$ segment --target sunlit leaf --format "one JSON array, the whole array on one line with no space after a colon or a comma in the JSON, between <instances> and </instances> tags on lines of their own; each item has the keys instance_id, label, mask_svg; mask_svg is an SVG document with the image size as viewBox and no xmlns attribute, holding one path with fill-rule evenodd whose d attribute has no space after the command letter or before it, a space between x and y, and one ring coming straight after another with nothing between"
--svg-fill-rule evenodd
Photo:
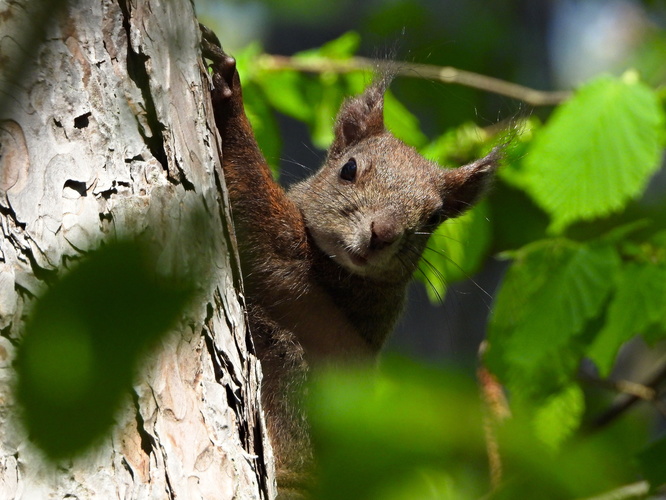
<instances>
[{"instance_id":1,"label":"sunlit leaf","mask_svg":"<svg viewBox=\"0 0 666 500\"><path fill-rule=\"evenodd\" d=\"M384 103L384 116L386 127L398 138L407 144L417 148L423 145L427 142L427 137L421 132L418 119L405 107L395 98L391 92L386 92Z\"/></svg>"},{"instance_id":2,"label":"sunlit leaf","mask_svg":"<svg viewBox=\"0 0 666 500\"><path fill-rule=\"evenodd\" d=\"M636 335L644 332L647 327L662 320L666 317L666 265L634 262L626 265L617 281L615 294L609 306L606 322L590 347L587 354L595 362L602 376L607 376L613 367L616 356L622 344Z\"/></svg>"},{"instance_id":3,"label":"sunlit leaf","mask_svg":"<svg viewBox=\"0 0 666 500\"><path fill-rule=\"evenodd\" d=\"M271 106L282 113L304 122L310 121L314 114L314 109L313 102L308 100L307 95L308 86L317 85L307 75L291 70L264 72L258 81L263 91Z\"/></svg>"},{"instance_id":4,"label":"sunlit leaf","mask_svg":"<svg viewBox=\"0 0 666 500\"><path fill-rule=\"evenodd\" d=\"M461 157L472 161L477 154L478 147L487 139L487 134L474 123L467 123L455 128L448 130L420 149L420 152L427 158L449 167L460 166L456 164Z\"/></svg>"},{"instance_id":5,"label":"sunlit leaf","mask_svg":"<svg viewBox=\"0 0 666 500\"><path fill-rule=\"evenodd\" d=\"M335 118L345 97L343 84L344 80L337 75L329 74L320 75L318 82L320 89L319 99L316 104L311 122L309 124L312 140L314 145L322 149L327 149L333 141Z\"/></svg>"},{"instance_id":6,"label":"sunlit leaf","mask_svg":"<svg viewBox=\"0 0 666 500\"><path fill-rule=\"evenodd\" d=\"M560 446L579 426L584 410L584 396L580 387L576 384L572 384L559 392L550 396L536 411L534 417L535 434L551 449L557 450Z\"/></svg>"},{"instance_id":7,"label":"sunlit leaf","mask_svg":"<svg viewBox=\"0 0 666 500\"><path fill-rule=\"evenodd\" d=\"M297 58L322 58L343 59L352 56L358 49L360 45L361 39L360 35L354 31L350 31L345 33L336 39L326 43L318 48L302 51L295 55Z\"/></svg>"},{"instance_id":8,"label":"sunlit leaf","mask_svg":"<svg viewBox=\"0 0 666 500\"><path fill-rule=\"evenodd\" d=\"M572 99L560 106L534 140L533 144L525 159L524 179L526 188L540 206L551 215L553 231L561 231L575 221L593 219L621 209L628 201L641 193L651 175L658 168L661 155L664 117L658 99L650 88L630 77L620 79L601 77L580 88Z\"/></svg>"},{"instance_id":9,"label":"sunlit leaf","mask_svg":"<svg viewBox=\"0 0 666 500\"><path fill-rule=\"evenodd\" d=\"M537 241L516 253L515 261L509 270L498 294L489 327L489 341L488 362L496 374L515 391L525 394L546 394L557 389L572 376L578 358L576 337L584 331L587 322L598 315L611 289L620 265L618 254L612 246L603 244L586 245L562 239Z\"/></svg>"}]
</instances>

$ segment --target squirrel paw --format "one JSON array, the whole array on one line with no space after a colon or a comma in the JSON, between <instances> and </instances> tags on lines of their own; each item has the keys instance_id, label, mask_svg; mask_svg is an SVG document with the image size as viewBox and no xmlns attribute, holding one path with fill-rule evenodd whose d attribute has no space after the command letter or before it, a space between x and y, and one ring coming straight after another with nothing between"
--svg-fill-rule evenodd
<instances>
[{"instance_id":1,"label":"squirrel paw","mask_svg":"<svg viewBox=\"0 0 666 500\"><path fill-rule=\"evenodd\" d=\"M212 76L214 88L219 97L223 99L228 99L232 97L238 80L236 70L236 60L232 57L225 53L218 38L213 31L201 24L199 24L202 35L202 53L204 57L212 62L213 75Z\"/></svg>"}]
</instances>

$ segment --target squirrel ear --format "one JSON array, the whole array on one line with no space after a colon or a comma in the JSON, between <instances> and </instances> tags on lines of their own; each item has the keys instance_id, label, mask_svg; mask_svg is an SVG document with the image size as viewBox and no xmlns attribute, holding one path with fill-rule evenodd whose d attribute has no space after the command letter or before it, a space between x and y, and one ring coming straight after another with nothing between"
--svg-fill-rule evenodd
<instances>
[{"instance_id":1,"label":"squirrel ear","mask_svg":"<svg viewBox=\"0 0 666 500\"><path fill-rule=\"evenodd\" d=\"M363 94L345 101L337 115L335 129L335 137L329 153L332 157L338 156L347 148L354 145L367 138L384 132L383 108L385 84L381 81L367 88Z\"/></svg>"},{"instance_id":2,"label":"squirrel ear","mask_svg":"<svg viewBox=\"0 0 666 500\"><path fill-rule=\"evenodd\" d=\"M443 208L445 215L449 218L457 217L473 206L489 188L494 178L494 173L502 157L502 150L497 146L486 156L472 163L453 169L443 171L442 199L444 204Z\"/></svg>"}]
</instances>

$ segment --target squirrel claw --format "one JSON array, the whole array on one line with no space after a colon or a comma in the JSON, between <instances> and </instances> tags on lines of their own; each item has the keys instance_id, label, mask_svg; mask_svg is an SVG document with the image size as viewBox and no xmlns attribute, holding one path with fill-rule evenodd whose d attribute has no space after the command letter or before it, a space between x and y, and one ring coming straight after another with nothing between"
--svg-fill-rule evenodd
<instances>
[{"instance_id":1,"label":"squirrel claw","mask_svg":"<svg viewBox=\"0 0 666 500\"><path fill-rule=\"evenodd\" d=\"M221 44L218 38L214 32L201 23L199 23L199 27L202 34L202 39L216 46L221 49Z\"/></svg>"},{"instance_id":2,"label":"squirrel claw","mask_svg":"<svg viewBox=\"0 0 666 500\"><path fill-rule=\"evenodd\" d=\"M219 40L215 33L200 23L199 25L202 35L202 53L205 58L212 61L213 77L213 84L219 96L225 99L232 97L236 70L236 60L224 52Z\"/></svg>"}]
</instances>

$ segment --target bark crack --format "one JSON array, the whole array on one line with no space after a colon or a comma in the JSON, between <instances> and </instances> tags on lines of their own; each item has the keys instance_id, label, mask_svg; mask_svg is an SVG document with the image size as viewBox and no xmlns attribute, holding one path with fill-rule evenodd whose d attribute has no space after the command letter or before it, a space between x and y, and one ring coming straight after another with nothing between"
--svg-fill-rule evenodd
<instances>
[{"instance_id":1,"label":"bark crack","mask_svg":"<svg viewBox=\"0 0 666 500\"><path fill-rule=\"evenodd\" d=\"M166 126L158 119L157 110L150 87L150 76L146 64L150 57L132 47L131 8L129 0L119 0L119 5L123 15L123 27L126 32L127 40L127 54L126 58L128 75L140 91L144 101L145 118L150 131L144 129L137 117L138 130L151 153L168 173L168 159L164 144L164 138L163 131Z\"/></svg>"},{"instance_id":2,"label":"bark crack","mask_svg":"<svg viewBox=\"0 0 666 500\"><path fill-rule=\"evenodd\" d=\"M245 421L244 414L244 399L241 397L240 390L243 384L235 370L232 362L224 351L216 348L209 325L214 309L209 302L205 326L202 333L203 333L207 349L213 365L215 380L224 386L228 406L237 416L239 438L246 452L250 454L253 454L248 431ZM228 378L227 382L223 379L226 374Z\"/></svg>"},{"instance_id":3,"label":"bark crack","mask_svg":"<svg viewBox=\"0 0 666 500\"><path fill-rule=\"evenodd\" d=\"M179 180L182 185L186 191L192 191L196 192L194 184L187 179L185 172L179 162L175 159L175 164L179 174ZM169 177L169 180L175 181Z\"/></svg>"},{"instance_id":4,"label":"bark crack","mask_svg":"<svg viewBox=\"0 0 666 500\"><path fill-rule=\"evenodd\" d=\"M157 447L156 439L145 429L145 422L141 414L140 407L139 397L136 391L131 391L135 412L137 429L141 442L141 448L144 453L149 456Z\"/></svg>"},{"instance_id":5,"label":"bark crack","mask_svg":"<svg viewBox=\"0 0 666 500\"><path fill-rule=\"evenodd\" d=\"M215 347L212 337L211 333L208 327L205 327L203 333L207 349L212 362L215 380L216 382L221 383L223 379L224 375L224 371L222 368L222 364L220 359L218 350Z\"/></svg>"},{"instance_id":6,"label":"bark crack","mask_svg":"<svg viewBox=\"0 0 666 500\"><path fill-rule=\"evenodd\" d=\"M36 243L26 231L27 224L19 221L15 212L7 200L7 205L0 204L0 216L3 216L8 223L8 233L4 236L25 259L29 264L35 277L39 280L49 284L53 282L57 275L57 271L52 269L45 268L39 265L35 256L34 251L30 243L31 242L38 248Z\"/></svg>"},{"instance_id":7,"label":"bark crack","mask_svg":"<svg viewBox=\"0 0 666 500\"><path fill-rule=\"evenodd\" d=\"M227 246L229 250L228 254L231 261L229 267L232 273L232 278L235 290L239 292L243 290L241 273L240 272L240 261L237 250L236 238L233 226L233 222L226 215L224 211L227 204L225 203L224 190L221 176L223 176L216 167L214 174L214 178L219 198L219 214L222 226L222 230ZM231 213L230 207L228 212Z\"/></svg>"}]
</instances>

